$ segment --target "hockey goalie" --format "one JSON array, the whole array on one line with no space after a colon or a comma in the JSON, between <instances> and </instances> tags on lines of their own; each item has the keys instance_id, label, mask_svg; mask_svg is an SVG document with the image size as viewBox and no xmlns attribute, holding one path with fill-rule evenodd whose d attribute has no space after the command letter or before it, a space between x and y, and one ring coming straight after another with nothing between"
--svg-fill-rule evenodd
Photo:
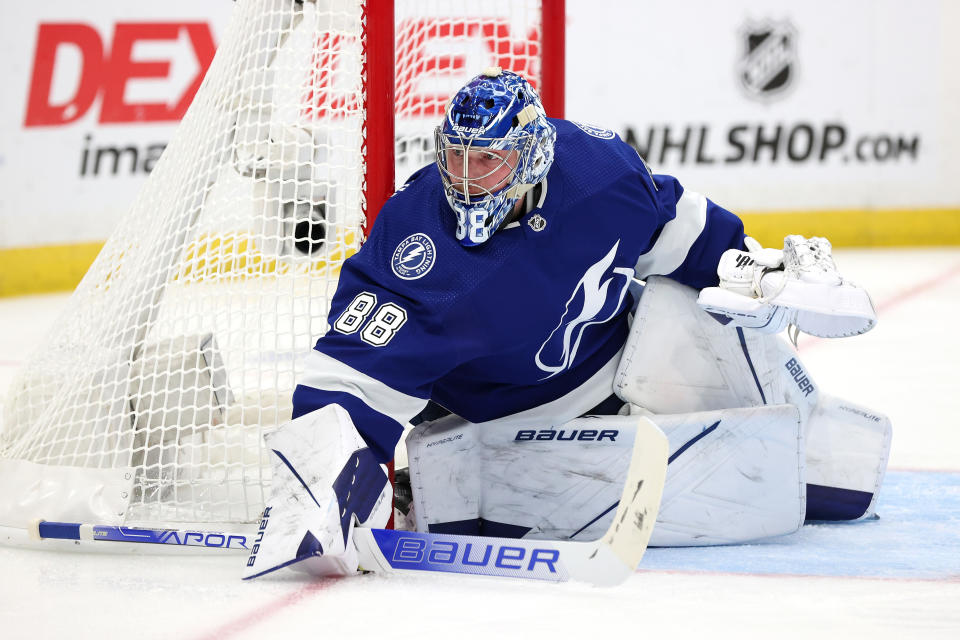
<instances>
[{"instance_id":1,"label":"hockey goalie","mask_svg":"<svg viewBox=\"0 0 960 640\"><path fill-rule=\"evenodd\" d=\"M355 526L384 527L390 517L392 489L384 469L404 434L412 499L404 506L406 526L425 532L568 540L594 540L608 528L624 483L640 416L651 419L670 441L665 486L650 544L667 546L741 543L795 532L807 520L855 520L871 517L886 465L891 431L887 417L824 394L781 333L791 328L820 337L852 336L871 330L877 320L868 294L839 275L826 239L787 236L782 249L764 249L746 235L738 217L668 176L653 174L634 150L608 129L547 117L536 92L525 78L491 67L454 94L436 131L436 162L417 171L384 205L363 248L345 263L330 312L331 330L318 340L294 395L294 419L266 438L274 456L271 495L245 575L252 578L289 565L327 576L356 573L359 561L351 540Z\"/></svg>"}]
</instances>

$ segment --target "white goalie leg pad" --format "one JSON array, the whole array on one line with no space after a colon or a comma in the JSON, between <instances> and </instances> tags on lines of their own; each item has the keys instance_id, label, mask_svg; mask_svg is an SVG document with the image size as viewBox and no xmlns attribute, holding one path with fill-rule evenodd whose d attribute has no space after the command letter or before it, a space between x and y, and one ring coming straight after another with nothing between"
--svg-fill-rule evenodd
<instances>
[{"instance_id":1,"label":"white goalie leg pad","mask_svg":"<svg viewBox=\"0 0 960 640\"><path fill-rule=\"evenodd\" d=\"M889 418L874 411L831 396L822 396L806 427L808 500L807 520L853 520L873 517L879 488L885 475L890 451L892 428Z\"/></svg>"},{"instance_id":2,"label":"white goalie leg pad","mask_svg":"<svg viewBox=\"0 0 960 640\"><path fill-rule=\"evenodd\" d=\"M643 291L615 379L614 389L620 397L655 414L652 419L659 424L661 414L677 414L734 407L749 407L776 404L793 404L799 409L807 443L809 517L813 519L849 519L869 516L886 467L891 429L889 420L877 412L823 395L791 345L784 338L723 324L696 307L696 291L667 279L650 277ZM851 515L867 501L871 504L861 516Z\"/></svg>"},{"instance_id":3,"label":"white goalie leg pad","mask_svg":"<svg viewBox=\"0 0 960 640\"><path fill-rule=\"evenodd\" d=\"M696 290L666 278L650 277L645 285L614 381L614 390L620 398L658 415L780 404L795 404L800 411L805 421L819 399L817 386L804 368L792 346L779 336L764 334L722 323L698 307Z\"/></svg>"},{"instance_id":4,"label":"white goalie leg pad","mask_svg":"<svg viewBox=\"0 0 960 640\"><path fill-rule=\"evenodd\" d=\"M476 425L451 415L428 425L420 425L411 432L407 442L417 527L419 531L480 534L537 539L571 539L583 541L598 539L609 527L622 491L629 464L638 421L637 416L592 416L575 419L559 426L539 428L521 420L507 418Z\"/></svg>"},{"instance_id":5,"label":"white goalie leg pad","mask_svg":"<svg viewBox=\"0 0 960 640\"><path fill-rule=\"evenodd\" d=\"M581 417L557 426L516 428L508 423L492 425L479 432L484 451L483 498L481 514L485 521L497 523L518 523L530 528L522 537L533 539L549 539L596 540L609 528L621 496L637 431L638 416L617 416L604 415Z\"/></svg>"},{"instance_id":6,"label":"white goalie leg pad","mask_svg":"<svg viewBox=\"0 0 960 640\"><path fill-rule=\"evenodd\" d=\"M334 404L292 420L265 438L267 447L273 451L270 495L245 569L244 578L253 578L286 566L318 575L348 575L356 572L358 564L357 553L349 537L356 523L377 527L384 527L389 517L392 492L384 468L378 464L355 428L349 415L341 406Z\"/></svg>"},{"instance_id":7,"label":"white goalie leg pad","mask_svg":"<svg viewBox=\"0 0 960 640\"><path fill-rule=\"evenodd\" d=\"M406 444L413 501L411 510L417 531L428 532L431 524L463 522L479 519L480 513L482 460L479 454L476 439L476 426L455 415L449 415L434 421L421 423L407 435Z\"/></svg>"},{"instance_id":8,"label":"white goalie leg pad","mask_svg":"<svg viewBox=\"0 0 960 640\"><path fill-rule=\"evenodd\" d=\"M452 415L430 424L416 427L407 440L416 519L418 531L499 535L539 539L594 540L608 529L626 477L637 421L637 416L587 416L553 427L535 428L507 419L474 425ZM790 405L648 417L665 422L671 454L661 511L653 531L655 544L666 546L724 544L748 541L794 532L804 521L803 440L798 409Z\"/></svg>"},{"instance_id":9,"label":"white goalie leg pad","mask_svg":"<svg viewBox=\"0 0 960 640\"><path fill-rule=\"evenodd\" d=\"M792 533L804 523L805 506L804 438L798 409L792 405L770 406L673 415L648 416L668 435L670 454L665 487L660 509L650 542L650 546L693 546L740 543Z\"/></svg>"}]
</instances>

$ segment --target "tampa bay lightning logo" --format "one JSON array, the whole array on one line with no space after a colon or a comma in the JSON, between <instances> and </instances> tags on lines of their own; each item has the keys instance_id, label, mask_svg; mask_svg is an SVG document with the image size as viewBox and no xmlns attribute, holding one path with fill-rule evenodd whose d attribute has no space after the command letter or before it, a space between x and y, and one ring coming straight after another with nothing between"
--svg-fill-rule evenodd
<instances>
[{"instance_id":1,"label":"tampa bay lightning logo","mask_svg":"<svg viewBox=\"0 0 960 640\"><path fill-rule=\"evenodd\" d=\"M592 125L573 121L570 122L588 134L597 138L606 140L613 139L615 135L613 131Z\"/></svg>"},{"instance_id":2,"label":"tampa bay lightning logo","mask_svg":"<svg viewBox=\"0 0 960 640\"><path fill-rule=\"evenodd\" d=\"M414 233L403 240L397 247L392 256L391 265L394 274L401 279L408 280L417 279L427 274L435 263L436 253L434 243L425 233Z\"/></svg>"},{"instance_id":3,"label":"tampa bay lightning logo","mask_svg":"<svg viewBox=\"0 0 960 640\"><path fill-rule=\"evenodd\" d=\"M549 374L545 380L569 368L575 360L584 331L590 326L607 322L620 311L634 272L632 268L618 267L611 269L619 243L619 239L604 257L588 269L578 283L567 302L564 312L558 324L541 346L535 357L536 367Z\"/></svg>"}]
</instances>

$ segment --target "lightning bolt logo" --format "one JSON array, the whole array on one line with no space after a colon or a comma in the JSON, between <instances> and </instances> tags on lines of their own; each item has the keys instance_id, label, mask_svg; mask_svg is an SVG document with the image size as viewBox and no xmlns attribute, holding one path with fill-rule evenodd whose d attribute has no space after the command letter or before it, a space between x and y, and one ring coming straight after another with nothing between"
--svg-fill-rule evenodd
<instances>
[{"instance_id":1,"label":"lightning bolt logo","mask_svg":"<svg viewBox=\"0 0 960 640\"><path fill-rule=\"evenodd\" d=\"M544 379L554 376L569 368L576 357L585 330L590 326L607 322L619 312L627 292L629 283L633 275L633 268L613 267L619 242L618 240L603 258L589 268L582 277L566 304L565 310L558 324L541 346L535 357L536 367L549 374Z\"/></svg>"},{"instance_id":2,"label":"lightning bolt logo","mask_svg":"<svg viewBox=\"0 0 960 640\"><path fill-rule=\"evenodd\" d=\"M401 259L401 263L407 263L414 259L419 257L423 254L425 250L423 246L417 243L407 254L406 256Z\"/></svg>"},{"instance_id":3,"label":"lightning bolt logo","mask_svg":"<svg viewBox=\"0 0 960 640\"><path fill-rule=\"evenodd\" d=\"M393 273L399 278L405 280L417 279L427 274L432 268L436 259L436 248L431 238L423 233L414 233L409 236L399 243L392 255L391 266Z\"/></svg>"}]
</instances>

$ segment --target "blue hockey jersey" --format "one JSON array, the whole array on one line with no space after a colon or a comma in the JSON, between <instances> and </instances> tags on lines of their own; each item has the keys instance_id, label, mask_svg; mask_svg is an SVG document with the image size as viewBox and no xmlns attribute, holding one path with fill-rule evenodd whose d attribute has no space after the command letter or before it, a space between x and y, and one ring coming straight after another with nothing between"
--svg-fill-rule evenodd
<instances>
[{"instance_id":1,"label":"blue hockey jersey","mask_svg":"<svg viewBox=\"0 0 960 640\"><path fill-rule=\"evenodd\" d=\"M316 344L294 394L294 418L334 402L342 405L381 462L391 459L404 423L419 413L430 399L476 424L575 396L603 368L611 368L627 337L631 278L662 274L696 288L717 285L716 267L723 250L743 247L743 227L739 218L694 192L686 192L674 177L651 174L635 150L610 131L563 120L551 120L557 130L555 157L537 206L478 246L464 247L455 238L456 218L445 198L436 166L423 167L382 207L364 247L344 263L329 315L331 329ZM582 401L566 402L570 419L596 405L596 394L583 394ZM613 392L607 382L602 399Z\"/></svg>"}]
</instances>

